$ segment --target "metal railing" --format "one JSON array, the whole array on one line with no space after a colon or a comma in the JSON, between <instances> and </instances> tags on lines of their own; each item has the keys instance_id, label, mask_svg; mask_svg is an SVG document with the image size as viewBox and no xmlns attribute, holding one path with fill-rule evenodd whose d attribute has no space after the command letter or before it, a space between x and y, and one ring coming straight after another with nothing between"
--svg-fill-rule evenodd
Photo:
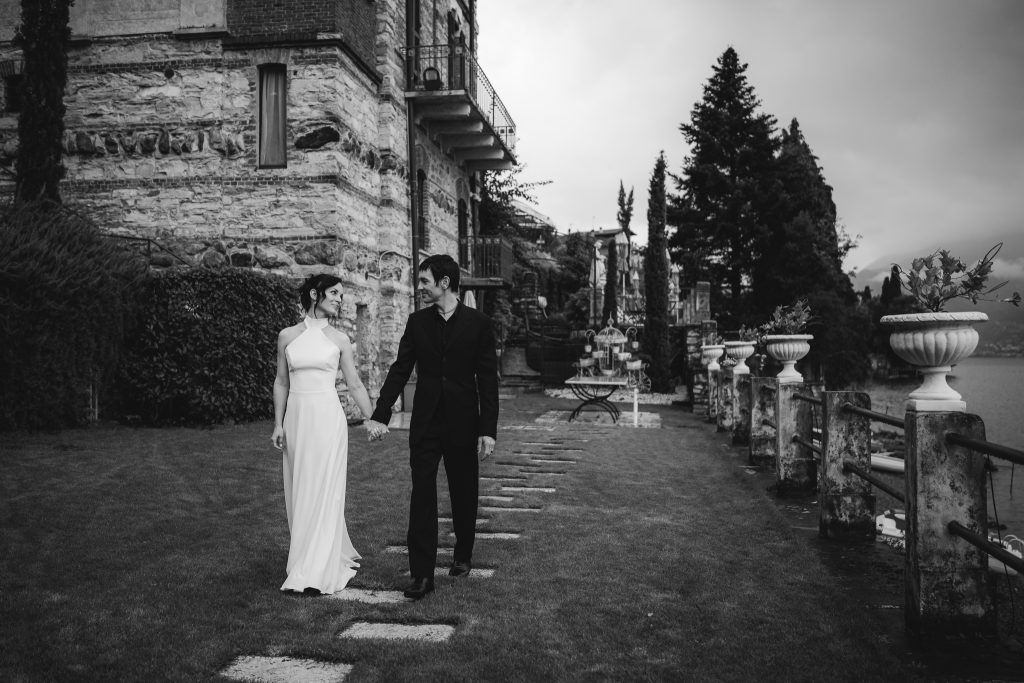
<instances>
[{"instance_id":1,"label":"metal railing","mask_svg":"<svg viewBox=\"0 0 1024 683\"><path fill-rule=\"evenodd\" d=\"M403 49L403 54L406 60L406 90L416 92L465 91L508 150L514 151L516 144L516 126L508 111L473 54L465 44L461 42L453 44L410 46Z\"/></svg>"},{"instance_id":2,"label":"metal railing","mask_svg":"<svg viewBox=\"0 0 1024 683\"><path fill-rule=\"evenodd\" d=\"M476 277L499 278L511 282L512 276L512 269L515 257L513 245L508 239L498 236L471 237L460 238L460 252L464 251L471 256L472 267L469 272Z\"/></svg>"},{"instance_id":3,"label":"metal railing","mask_svg":"<svg viewBox=\"0 0 1024 683\"><path fill-rule=\"evenodd\" d=\"M1024 465L1024 451L993 443L986 440L979 440L966 437L956 433L947 433L945 438L947 442L956 445L960 445L971 449L977 452L1007 460L1016 464Z\"/></svg>"}]
</instances>

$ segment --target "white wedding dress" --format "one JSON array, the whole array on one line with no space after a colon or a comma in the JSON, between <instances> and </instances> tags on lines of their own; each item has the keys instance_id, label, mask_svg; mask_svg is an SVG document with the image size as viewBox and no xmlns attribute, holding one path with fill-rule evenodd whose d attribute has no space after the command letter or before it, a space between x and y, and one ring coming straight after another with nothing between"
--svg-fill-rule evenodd
<instances>
[{"instance_id":1,"label":"white wedding dress","mask_svg":"<svg viewBox=\"0 0 1024 683\"><path fill-rule=\"evenodd\" d=\"M285 348L290 386L284 420L285 444L283 466L285 500L291 539L287 564L287 576L281 591L301 591L311 587L327 594L342 590L355 574L360 557L351 543L344 518L347 472L348 438L347 420L335 388L340 356L339 347L328 339L324 331L329 321L305 318L305 329Z\"/></svg>"}]
</instances>

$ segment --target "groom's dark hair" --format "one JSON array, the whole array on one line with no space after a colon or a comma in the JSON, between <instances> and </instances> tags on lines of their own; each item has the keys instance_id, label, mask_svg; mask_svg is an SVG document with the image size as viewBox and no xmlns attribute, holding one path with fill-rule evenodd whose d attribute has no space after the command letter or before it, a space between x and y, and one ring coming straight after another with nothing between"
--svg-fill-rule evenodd
<instances>
[{"instance_id":1,"label":"groom's dark hair","mask_svg":"<svg viewBox=\"0 0 1024 683\"><path fill-rule=\"evenodd\" d=\"M460 288L460 269L458 264L450 255L443 254L429 256L419 264L419 271L429 270L434 279L435 283L439 283L442 278L449 277L449 289L454 292L458 292Z\"/></svg>"}]
</instances>

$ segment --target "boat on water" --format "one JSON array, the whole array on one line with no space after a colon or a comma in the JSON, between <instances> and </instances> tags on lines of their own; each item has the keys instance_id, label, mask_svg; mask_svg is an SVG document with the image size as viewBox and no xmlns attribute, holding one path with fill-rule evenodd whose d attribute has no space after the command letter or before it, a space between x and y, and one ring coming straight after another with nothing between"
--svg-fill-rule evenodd
<instances>
[{"instance_id":1,"label":"boat on water","mask_svg":"<svg viewBox=\"0 0 1024 683\"><path fill-rule=\"evenodd\" d=\"M905 469L905 462L903 458L896 456L895 452L882 452L871 454L871 463L872 469L896 473L904 473Z\"/></svg>"},{"instance_id":2,"label":"boat on water","mask_svg":"<svg viewBox=\"0 0 1024 683\"><path fill-rule=\"evenodd\" d=\"M989 540L1000 545L1012 554L1020 558L1024 559L1024 540L1012 534L1005 534L1001 538L990 532ZM1016 570L1006 565L1001 561L989 555L989 570L1000 572L1005 572L1010 575L1015 575L1019 573Z\"/></svg>"},{"instance_id":3,"label":"boat on water","mask_svg":"<svg viewBox=\"0 0 1024 683\"><path fill-rule=\"evenodd\" d=\"M881 535L893 538L903 539L905 535L906 525L906 518L904 510L897 510L887 509L880 515L876 516L875 523L876 532Z\"/></svg>"},{"instance_id":4,"label":"boat on water","mask_svg":"<svg viewBox=\"0 0 1024 683\"><path fill-rule=\"evenodd\" d=\"M871 467L876 470L897 473L905 473L905 463L903 457L898 456L896 451L889 451L887 452L873 453L871 456ZM821 446L821 431L819 427L811 429L812 441L813 445Z\"/></svg>"},{"instance_id":5,"label":"boat on water","mask_svg":"<svg viewBox=\"0 0 1024 683\"><path fill-rule=\"evenodd\" d=\"M906 527L906 516L904 510L896 510L888 509L876 517L876 531L881 538L879 540L885 541L897 549L902 550L904 546ZM1012 534L1005 534L1000 537L994 532L990 532L988 536L990 542L1000 545L1012 554L1024 559L1024 539ZM989 571L1004 572L1010 575L1015 575L1019 572L994 557L988 556Z\"/></svg>"}]
</instances>

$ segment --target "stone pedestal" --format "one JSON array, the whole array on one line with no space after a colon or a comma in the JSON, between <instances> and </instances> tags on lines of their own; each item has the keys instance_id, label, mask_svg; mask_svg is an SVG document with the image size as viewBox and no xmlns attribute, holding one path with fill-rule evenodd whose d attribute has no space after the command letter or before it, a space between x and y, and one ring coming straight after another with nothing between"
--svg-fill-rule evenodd
<instances>
[{"instance_id":1,"label":"stone pedestal","mask_svg":"<svg viewBox=\"0 0 1024 683\"><path fill-rule=\"evenodd\" d=\"M960 412L927 412L907 411L905 422L906 467L905 472L906 500L905 613L908 633L923 638L987 634L996 632L996 614L989 574L987 554L948 532L947 523L957 521L976 533L985 535L987 523L987 494L983 456L964 447L945 443L945 433L953 432L978 440L985 440L984 424L980 417Z\"/></svg>"},{"instance_id":2,"label":"stone pedestal","mask_svg":"<svg viewBox=\"0 0 1024 683\"><path fill-rule=\"evenodd\" d=\"M873 540L875 533L875 500L870 483L855 474L843 472L844 461L850 461L865 472L871 471L869 418L842 411L843 404L849 403L859 408L870 409L870 397L864 392L825 392L823 398L822 462L819 471L819 531L821 536L841 540Z\"/></svg>"},{"instance_id":3,"label":"stone pedestal","mask_svg":"<svg viewBox=\"0 0 1024 683\"><path fill-rule=\"evenodd\" d=\"M719 390L720 381L719 376L722 370L708 370L708 401L707 422L713 423L717 423L718 405L720 391Z\"/></svg>"},{"instance_id":4,"label":"stone pedestal","mask_svg":"<svg viewBox=\"0 0 1024 683\"><path fill-rule=\"evenodd\" d=\"M793 441L793 435L799 435L810 440L812 419L812 407L810 403L793 398L796 393L808 393L803 383L778 384L776 409L777 493L783 495L808 493L814 490L817 484L817 467L812 451Z\"/></svg>"},{"instance_id":5,"label":"stone pedestal","mask_svg":"<svg viewBox=\"0 0 1024 683\"><path fill-rule=\"evenodd\" d=\"M776 463L776 416L775 412L778 381L774 378L760 377L750 377L751 389L749 455L749 464L760 467L774 467Z\"/></svg>"},{"instance_id":6,"label":"stone pedestal","mask_svg":"<svg viewBox=\"0 0 1024 683\"><path fill-rule=\"evenodd\" d=\"M750 372L733 376L732 387L732 396L733 400L732 407L733 416L732 435L732 444L741 446L748 445L750 440L751 424L751 377Z\"/></svg>"},{"instance_id":7,"label":"stone pedestal","mask_svg":"<svg viewBox=\"0 0 1024 683\"><path fill-rule=\"evenodd\" d=\"M734 376L732 368L723 368L718 373L718 391L717 412L716 416L717 432L731 432L733 423L733 378Z\"/></svg>"}]
</instances>

